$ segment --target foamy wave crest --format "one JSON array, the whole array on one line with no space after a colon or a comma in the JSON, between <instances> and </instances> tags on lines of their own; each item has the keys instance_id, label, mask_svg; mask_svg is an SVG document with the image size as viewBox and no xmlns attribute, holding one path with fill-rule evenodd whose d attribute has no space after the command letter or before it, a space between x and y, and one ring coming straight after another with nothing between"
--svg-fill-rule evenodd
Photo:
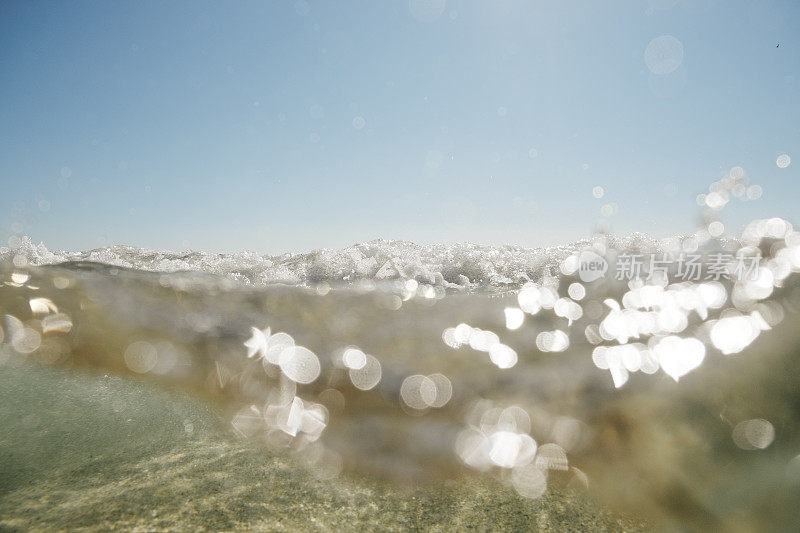
<instances>
[{"instance_id":1,"label":"foamy wave crest","mask_svg":"<svg viewBox=\"0 0 800 533\"><path fill-rule=\"evenodd\" d=\"M334 285L414 279L419 282L454 290L500 290L517 288L523 284L557 272L559 263L576 251L591 245L593 241L585 240L551 247L529 248L513 245L493 246L474 244L450 244L418 245L407 241L375 240L336 250L322 249L304 253L288 253L280 255L269 255L247 252L224 254L190 251L181 252L157 251L130 246L118 245L79 252L51 251L42 243L35 245L28 236L19 239L13 247L0 247L0 260L14 261L19 266L56 264L70 262L90 262L154 272L196 272L220 276L249 285L287 284L304 286L325 283ZM662 249L665 242L640 233L622 238L607 238L609 247L619 250L654 252Z\"/></svg>"}]
</instances>

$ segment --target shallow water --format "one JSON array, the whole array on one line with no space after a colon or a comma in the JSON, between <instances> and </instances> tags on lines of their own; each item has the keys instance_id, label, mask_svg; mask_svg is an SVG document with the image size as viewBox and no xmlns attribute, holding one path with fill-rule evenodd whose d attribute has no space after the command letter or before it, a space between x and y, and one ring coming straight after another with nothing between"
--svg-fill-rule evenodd
<instances>
[{"instance_id":1,"label":"shallow water","mask_svg":"<svg viewBox=\"0 0 800 533\"><path fill-rule=\"evenodd\" d=\"M4 253L0 305L4 314L2 360L5 417L16 421L4 439L5 504L22 528L30 525L19 508L31 505L33 485L52 478L50 466L73 462L86 449L95 449L106 462L84 473L112 493L113 457L125 457L126 477L164 461L180 463L178 477L194 470L179 458L243 453L251 461L292 461L291 471L332 487L350 478L397 488L446 486L469 489L529 509L566 504L582 514L575 493L587 493L618 513L665 528L791 529L799 518L793 503L800 491L798 353L800 238L784 220L757 221L737 240L682 238L658 241L640 236L623 240L604 238L543 250L467 246L424 247L388 242L367 243L338 252L318 252L280 259L155 252L118 247L79 254L53 253L26 243ZM677 254L703 251L702 264L710 270L714 253L761 257L758 273L748 278L681 280L674 268L640 281L612 277L626 254ZM608 262L608 275L586 281L580 256L586 250ZM165 526L142 516L146 505L117 523ZM57 481L64 490L76 490L87 480L82 472ZM98 432L68 430L96 414ZM293 272L292 284L274 284L278 272ZM63 405L53 399L52 388L66 389ZM198 435L213 434L213 444L197 445ZM272 508L272 520L289 512Z\"/></svg>"},{"instance_id":2,"label":"shallow water","mask_svg":"<svg viewBox=\"0 0 800 533\"><path fill-rule=\"evenodd\" d=\"M0 438L0 527L4 530L205 530L257 529L278 530L376 530L529 529L532 524L542 530L574 529L604 531L637 529L636 522L603 512L578 493L552 491L536 501L524 500L498 483L467 478L433 488L410 488L347 475L325 480L284 454L272 453L264 445L233 437L218 412L192 396L154 386L149 382L43 366L19 360L7 363L0 374L0 422L4 430Z\"/></svg>"}]
</instances>

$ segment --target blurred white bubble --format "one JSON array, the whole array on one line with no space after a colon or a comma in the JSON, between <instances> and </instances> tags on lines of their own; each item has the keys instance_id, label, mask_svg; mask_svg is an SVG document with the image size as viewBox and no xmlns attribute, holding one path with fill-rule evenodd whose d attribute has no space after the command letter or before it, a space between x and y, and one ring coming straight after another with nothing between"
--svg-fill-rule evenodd
<instances>
[{"instance_id":1,"label":"blurred white bubble","mask_svg":"<svg viewBox=\"0 0 800 533\"><path fill-rule=\"evenodd\" d=\"M364 391L373 389L380 381L382 376L382 370L381 365L377 358L369 354L366 354L366 361L363 367L356 369L351 368L348 372L351 381L354 387Z\"/></svg>"},{"instance_id":2,"label":"blurred white bubble","mask_svg":"<svg viewBox=\"0 0 800 533\"><path fill-rule=\"evenodd\" d=\"M469 342L474 332L472 327L464 323L462 323L457 325L454 331L454 336L456 341L461 344L465 344Z\"/></svg>"},{"instance_id":3,"label":"blurred white bubble","mask_svg":"<svg viewBox=\"0 0 800 533\"><path fill-rule=\"evenodd\" d=\"M599 199L603 197L605 193L604 188L601 186L595 186L592 190L592 194L594 198Z\"/></svg>"},{"instance_id":4,"label":"blurred white bubble","mask_svg":"<svg viewBox=\"0 0 800 533\"><path fill-rule=\"evenodd\" d=\"M678 39L671 35L663 35L651 40L647 46L644 53L644 59L648 68L653 74L660 75L665 75L670 73L677 69L681 64L684 56L684 49L682 44Z\"/></svg>"},{"instance_id":5,"label":"blurred white bubble","mask_svg":"<svg viewBox=\"0 0 800 533\"><path fill-rule=\"evenodd\" d=\"M316 284L314 288L316 293L321 296L325 296L326 295L330 292L331 288L329 283L323 281L317 284Z\"/></svg>"},{"instance_id":6,"label":"blurred white bubble","mask_svg":"<svg viewBox=\"0 0 800 533\"><path fill-rule=\"evenodd\" d=\"M760 198L763 194L762 187L758 185L752 185L747 188L746 192L746 196L748 200L756 200Z\"/></svg>"},{"instance_id":7,"label":"blurred white bubble","mask_svg":"<svg viewBox=\"0 0 800 533\"><path fill-rule=\"evenodd\" d=\"M730 201L726 193L714 191L709 193L705 197L705 202L706 206L710 208L716 210L720 210Z\"/></svg>"},{"instance_id":8,"label":"blurred white bubble","mask_svg":"<svg viewBox=\"0 0 800 533\"><path fill-rule=\"evenodd\" d=\"M511 330L515 330L522 326L524 319L525 315L523 311L519 308L513 307L508 307L504 310L506 325L507 329Z\"/></svg>"},{"instance_id":9,"label":"blurred white bubble","mask_svg":"<svg viewBox=\"0 0 800 533\"><path fill-rule=\"evenodd\" d=\"M731 354L740 352L754 341L760 335L760 330L751 318L746 316L732 316L723 318L715 322L710 331L710 339L713 345L724 354Z\"/></svg>"},{"instance_id":10,"label":"blurred white bubble","mask_svg":"<svg viewBox=\"0 0 800 533\"><path fill-rule=\"evenodd\" d=\"M321 369L320 362L316 355L309 349L301 346L291 346L283 349L280 354L278 363L282 371L288 378L297 383L302 384L307 384L313 382L320 375Z\"/></svg>"},{"instance_id":11,"label":"blurred white bubble","mask_svg":"<svg viewBox=\"0 0 800 533\"><path fill-rule=\"evenodd\" d=\"M493 433L489 438L490 443L489 458L495 465L504 468L511 468L515 466L519 454L523 445L522 435L512 431L499 430Z\"/></svg>"},{"instance_id":12,"label":"blurred white bubble","mask_svg":"<svg viewBox=\"0 0 800 533\"><path fill-rule=\"evenodd\" d=\"M531 421L530 416L525 410L518 406L512 405L502 410L497 419L496 426L500 429L504 429L516 432L517 433L528 433L531 429Z\"/></svg>"},{"instance_id":13,"label":"blurred white bubble","mask_svg":"<svg viewBox=\"0 0 800 533\"><path fill-rule=\"evenodd\" d=\"M9 337L10 342L15 351L21 354L29 354L35 351L40 347L42 339L39 332L29 327L23 327L22 329L18 330L11 335Z\"/></svg>"},{"instance_id":14,"label":"blurred white bubble","mask_svg":"<svg viewBox=\"0 0 800 533\"><path fill-rule=\"evenodd\" d=\"M568 295L574 300L581 300L585 297L586 293L585 287L581 284L576 282L569 285L568 290Z\"/></svg>"},{"instance_id":15,"label":"blurred white bubble","mask_svg":"<svg viewBox=\"0 0 800 533\"><path fill-rule=\"evenodd\" d=\"M536 467L542 470L568 470L568 461L566 452L562 447L554 443L547 443L539 447L536 454L534 463Z\"/></svg>"},{"instance_id":16,"label":"blurred white bubble","mask_svg":"<svg viewBox=\"0 0 800 533\"><path fill-rule=\"evenodd\" d=\"M527 286L522 288L522 289L518 295L518 299L519 307L525 312L531 314L535 314L541 311L543 295L541 290L535 286Z\"/></svg>"},{"instance_id":17,"label":"blurred white bubble","mask_svg":"<svg viewBox=\"0 0 800 533\"><path fill-rule=\"evenodd\" d=\"M317 399L329 409L331 413L338 414L344 412L346 401L344 395L339 390L332 388L327 388L318 394Z\"/></svg>"},{"instance_id":18,"label":"blurred white bubble","mask_svg":"<svg viewBox=\"0 0 800 533\"><path fill-rule=\"evenodd\" d=\"M606 203L601 208L601 215L605 217L610 217L618 213L619 209L618 204L614 203Z\"/></svg>"},{"instance_id":19,"label":"blurred white bubble","mask_svg":"<svg viewBox=\"0 0 800 533\"><path fill-rule=\"evenodd\" d=\"M718 221L713 221L708 226L708 230L709 234L713 237L718 237L722 235L724 231L724 226L722 222Z\"/></svg>"},{"instance_id":20,"label":"blurred white bubble","mask_svg":"<svg viewBox=\"0 0 800 533\"><path fill-rule=\"evenodd\" d=\"M442 334L442 339L445 344L450 347L456 349L460 348L461 344L456 337L456 328L449 327L445 329Z\"/></svg>"},{"instance_id":21,"label":"blurred white bubble","mask_svg":"<svg viewBox=\"0 0 800 533\"><path fill-rule=\"evenodd\" d=\"M658 341L653 350L654 354L657 358L661 368L676 381L702 364L705 357L705 345L697 339L692 337L688 338L683 338L675 336L668 336Z\"/></svg>"},{"instance_id":22,"label":"blurred white bubble","mask_svg":"<svg viewBox=\"0 0 800 533\"><path fill-rule=\"evenodd\" d=\"M561 352L565 350L569 347L569 339L565 332L560 330L555 330L553 331L544 331L539 333L536 338L536 345L539 350L543 352Z\"/></svg>"},{"instance_id":23,"label":"blurred white bubble","mask_svg":"<svg viewBox=\"0 0 800 533\"><path fill-rule=\"evenodd\" d=\"M493 344L489 351L489 355L490 359L498 368L505 369L511 368L517 364L518 358L516 351L506 345L501 343Z\"/></svg>"},{"instance_id":24,"label":"blurred white bubble","mask_svg":"<svg viewBox=\"0 0 800 533\"><path fill-rule=\"evenodd\" d=\"M283 332L279 332L271 335L267 338L266 348L264 352L264 361L268 362L275 365L279 365L280 361L280 356L284 349L294 346L295 343L293 338L287 333ZM269 333L269 327L264 333Z\"/></svg>"},{"instance_id":25,"label":"blurred white bubble","mask_svg":"<svg viewBox=\"0 0 800 533\"><path fill-rule=\"evenodd\" d=\"M441 408L449 402L452 396L453 391L452 384L449 378L440 373L437 373L427 376L434 384L436 388L436 394L434 400L429 405L434 408Z\"/></svg>"},{"instance_id":26,"label":"blurred white bubble","mask_svg":"<svg viewBox=\"0 0 800 533\"><path fill-rule=\"evenodd\" d=\"M513 469L511 476L512 484L519 495L525 498L533 499L540 498L545 492L547 488L547 480L546 476L542 470L532 464L528 464Z\"/></svg>"},{"instance_id":27,"label":"blurred white bubble","mask_svg":"<svg viewBox=\"0 0 800 533\"><path fill-rule=\"evenodd\" d=\"M560 263L559 268L562 274L566 276L574 274L580 267L580 256L576 254L571 254Z\"/></svg>"},{"instance_id":28,"label":"blurred white bubble","mask_svg":"<svg viewBox=\"0 0 800 533\"><path fill-rule=\"evenodd\" d=\"M735 426L732 435L734 442L739 448L747 450L765 449L774 441L775 433L773 425L768 421L764 419L752 419L741 422Z\"/></svg>"},{"instance_id":29,"label":"blurred white bubble","mask_svg":"<svg viewBox=\"0 0 800 533\"><path fill-rule=\"evenodd\" d=\"M37 315L53 313L58 313L58 308L50 299L42 297L37 298L33 298L29 300L29 305L33 314Z\"/></svg>"},{"instance_id":30,"label":"blurred white bubble","mask_svg":"<svg viewBox=\"0 0 800 533\"><path fill-rule=\"evenodd\" d=\"M128 368L133 371L139 373L146 373L152 370L158 362L158 353L156 348L148 342L144 341L136 341L128 345L124 353L124 360Z\"/></svg>"},{"instance_id":31,"label":"blurred white bubble","mask_svg":"<svg viewBox=\"0 0 800 533\"><path fill-rule=\"evenodd\" d=\"M25 283L30 279L30 275L24 272L15 271L11 275L11 282L17 286L20 286Z\"/></svg>"},{"instance_id":32,"label":"blurred white bubble","mask_svg":"<svg viewBox=\"0 0 800 533\"><path fill-rule=\"evenodd\" d=\"M581 306L574 301L568 298L559 298L555 303L553 309L556 315L568 319L570 324L583 316L583 310Z\"/></svg>"},{"instance_id":33,"label":"blurred white bubble","mask_svg":"<svg viewBox=\"0 0 800 533\"><path fill-rule=\"evenodd\" d=\"M604 339L600 334L599 330L599 326L596 324L589 324L584 331L585 337L590 344L596 345L602 343Z\"/></svg>"},{"instance_id":34,"label":"blurred white bubble","mask_svg":"<svg viewBox=\"0 0 800 533\"><path fill-rule=\"evenodd\" d=\"M413 375L405 378L401 385L400 392L400 396L403 402L408 406L414 409L421 410L428 408L435 402L437 394L437 388L434 382L426 376L420 375Z\"/></svg>"},{"instance_id":35,"label":"blurred white bubble","mask_svg":"<svg viewBox=\"0 0 800 533\"><path fill-rule=\"evenodd\" d=\"M297 391L297 384L293 381L282 375L281 374L278 386L271 389L268 395L268 404L278 406L286 406L290 404L295 396Z\"/></svg>"},{"instance_id":36,"label":"blurred white bubble","mask_svg":"<svg viewBox=\"0 0 800 533\"><path fill-rule=\"evenodd\" d=\"M488 352L492 346L500 342L498 335L493 332L486 330L481 330L477 328L474 328L472 334L469 339L469 344L472 349L479 351Z\"/></svg>"},{"instance_id":37,"label":"blurred white bubble","mask_svg":"<svg viewBox=\"0 0 800 533\"><path fill-rule=\"evenodd\" d=\"M264 420L258 409L254 405L240 409L230 422L236 432L245 437L250 437L254 435L258 432L263 429L264 424Z\"/></svg>"},{"instance_id":38,"label":"blurred white bubble","mask_svg":"<svg viewBox=\"0 0 800 533\"><path fill-rule=\"evenodd\" d=\"M365 119L361 116L356 116L352 121L352 125L355 129L360 130L364 128L366 124L366 123Z\"/></svg>"},{"instance_id":39,"label":"blurred white bubble","mask_svg":"<svg viewBox=\"0 0 800 533\"><path fill-rule=\"evenodd\" d=\"M358 348L347 348L342 355L342 361L348 369L358 370L363 368L367 362L366 354Z\"/></svg>"},{"instance_id":40,"label":"blurred white bubble","mask_svg":"<svg viewBox=\"0 0 800 533\"><path fill-rule=\"evenodd\" d=\"M67 333L72 330L73 324L71 319L66 313L56 313L44 317L41 322L42 328L42 333L51 333L56 332Z\"/></svg>"},{"instance_id":41,"label":"blurred white bubble","mask_svg":"<svg viewBox=\"0 0 800 533\"><path fill-rule=\"evenodd\" d=\"M465 464L474 469L484 471L492 467L492 464L488 456L491 448L488 438L482 433L472 428L468 428L460 432L455 443L455 449L458 456Z\"/></svg>"},{"instance_id":42,"label":"blurred white bubble","mask_svg":"<svg viewBox=\"0 0 800 533\"><path fill-rule=\"evenodd\" d=\"M780 168L786 168L790 165L791 161L790 155L786 154L781 154L776 160L776 165Z\"/></svg>"}]
</instances>

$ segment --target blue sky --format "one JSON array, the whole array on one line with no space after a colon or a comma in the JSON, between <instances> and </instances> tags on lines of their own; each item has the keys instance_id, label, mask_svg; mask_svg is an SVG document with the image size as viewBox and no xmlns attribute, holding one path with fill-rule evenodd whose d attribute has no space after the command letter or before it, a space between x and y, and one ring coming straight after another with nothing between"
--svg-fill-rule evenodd
<instances>
[{"instance_id":1,"label":"blue sky","mask_svg":"<svg viewBox=\"0 0 800 533\"><path fill-rule=\"evenodd\" d=\"M425 242L467 242L545 245L589 237L605 202L620 206L609 222L615 234L643 231L659 236L693 231L697 220L696 195L736 165L765 191L759 202L731 202L723 218L731 232L753 217L782 216L797 223L800 173L800 4L794 1L670 0L600 2L495 0L491 2L443 0L315 2L276 1L208 3L193 0L164 2L2 2L0 15L0 240L24 233L54 249L86 249L108 244L129 244L159 249L250 250L272 253L341 246L381 237ZM663 35L671 35L684 47L681 63L668 74L654 75L644 58L649 42ZM777 168L776 157L786 152L796 160L786 169ZM591 194L597 184L606 190L601 200Z\"/></svg>"}]
</instances>

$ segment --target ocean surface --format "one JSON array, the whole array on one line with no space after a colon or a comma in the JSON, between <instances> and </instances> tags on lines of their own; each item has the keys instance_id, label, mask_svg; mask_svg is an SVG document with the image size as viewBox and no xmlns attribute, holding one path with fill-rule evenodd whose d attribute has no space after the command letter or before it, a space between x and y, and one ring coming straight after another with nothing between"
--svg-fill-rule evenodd
<instances>
[{"instance_id":1,"label":"ocean surface","mask_svg":"<svg viewBox=\"0 0 800 533\"><path fill-rule=\"evenodd\" d=\"M121 426L128 437L111 441L97 452L106 462L60 480L61 510L71 501L63 492L96 476L108 492L114 454L129 453L138 441L169 443L170 460L141 444L139 462L125 476L160 459L188 471L194 467L179 460L211 426L228 437L203 450L202 462L247 446L286 461L321 484L360 478L391 487L499 487L521 510L557 506L552 494L583 494L612 512L667 529L791 530L800 518L796 504L800 491L800 349L800 282L800 236L785 219L754 220L739 236L721 239L713 224L691 235L658 240L639 234L620 239L599 233L588 240L547 248L463 244L423 246L397 241L371 241L346 248L280 256L154 251L119 245L79 253L52 251L23 237L0 249L1 391L6 431L0 439L0 464L6 475L0 486L0 523L7 527L36 528L31 516L46 511L47 477L101 440L86 435ZM182 520L155 522L144 506L125 522L103 515L104 524L164 528L198 526ZM70 528L76 515L63 514L37 527ZM269 511L273 517L303 502L303 494ZM84 518L106 498L82 501ZM220 481L229 494L237 485L220 470ZM252 522L222 522L220 528L253 526ZM261 455L246 455L249 465Z\"/></svg>"}]
</instances>

